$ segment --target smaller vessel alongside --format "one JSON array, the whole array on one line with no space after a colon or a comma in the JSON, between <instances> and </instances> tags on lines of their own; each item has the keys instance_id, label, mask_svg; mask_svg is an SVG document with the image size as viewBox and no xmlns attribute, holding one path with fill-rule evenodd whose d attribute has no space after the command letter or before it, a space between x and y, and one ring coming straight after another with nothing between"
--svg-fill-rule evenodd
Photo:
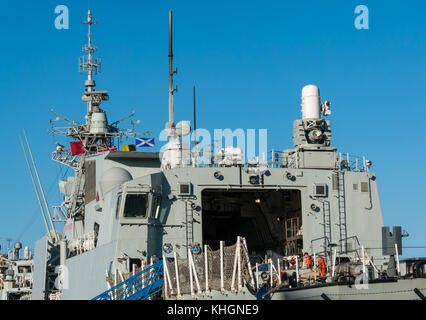
<instances>
[{"instance_id":1,"label":"smaller vessel alongside","mask_svg":"<svg viewBox=\"0 0 426 320\"><path fill-rule=\"evenodd\" d=\"M33 279L33 271L34 263L32 259L32 252L27 245L24 249L23 256L21 253L22 245L20 242L16 242L14 246L14 250L9 249L7 254L0 254L0 300L28 300L31 298Z\"/></svg>"}]
</instances>

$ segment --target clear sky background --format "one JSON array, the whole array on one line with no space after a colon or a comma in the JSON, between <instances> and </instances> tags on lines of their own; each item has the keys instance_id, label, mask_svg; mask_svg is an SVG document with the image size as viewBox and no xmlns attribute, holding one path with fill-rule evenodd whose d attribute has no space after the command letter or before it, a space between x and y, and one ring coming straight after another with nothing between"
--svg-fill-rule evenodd
<instances>
[{"instance_id":1,"label":"clear sky background","mask_svg":"<svg viewBox=\"0 0 426 320\"><path fill-rule=\"evenodd\" d=\"M173 10L175 65L180 73L174 78L179 90L175 97L175 120L192 120L192 87L196 84L198 113L197 126L211 130L218 128L268 128L268 148L279 150L292 148L292 122L300 116L300 98L302 86L313 83L320 87L322 98L332 101L332 115L333 145L343 152L366 157L372 160L378 183L385 225L402 225L411 235L404 239L404 246L426 246L425 144L426 92L426 1L351 1L347 0L301 1L59 1L2 1L0 5L0 99L1 138L0 177L1 185L0 244L7 245L6 238L32 246L45 232L37 202L18 137L22 127L26 129L50 205L60 204L61 198L57 189L57 182L65 173L61 166L50 160L56 141L65 142L47 132L52 116L50 109L81 123L87 107L81 100L85 76L78 73L78 61L82 45L87 43L87 27L79 22L86 17L88 6L99 23L93 27L93 41L99 48L98 54L102 57L102 73L96 77L97 89L109 91L110 101L103 104L111 123L136 110L136 118L141 120L140 130L154 130L156 141L168 118L168 10ZM358 30L354 27L355 7L361 3L369 7L369 30ZM68 5L70 18L68 31L54 28L55 6ZM426 256L426 249L406 249L404 255Z\"/></svg>"}]
</instances>

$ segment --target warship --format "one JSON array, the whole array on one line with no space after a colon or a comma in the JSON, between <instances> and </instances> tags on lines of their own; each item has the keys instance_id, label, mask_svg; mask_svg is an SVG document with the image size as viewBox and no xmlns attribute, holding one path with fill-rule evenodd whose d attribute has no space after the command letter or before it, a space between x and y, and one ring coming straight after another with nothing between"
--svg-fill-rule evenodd
<instances>
[{"instance_id":1,"label":"warship","mask_svg":"<svg viewBox=\"0 0 426 320\"><path fill-rule=\"evenodd\" d=\"M68 123L64 128L52 126L51 133L68 138L69 147L58 143L51 159L72 169L74 174L58 183L64 202L43 214L47 232L35 245L32 299L152 300L199 299L287 300L292 299L425 299L426 286L425 271L426 258L400 259L403 249L402 240L407 234L402 232L400 226L384 227L376 178L370 160L338 151L331 143L330 102L321 99L319 88L314 85L304 86L301 99L302 116L293 123L293 149L268 152L253 159L246 159L242 149L231 145L217 148L203 149L196 143L192 150L184 138L197 133L188 120L175 123L173 98L176 91L173 84L172 15L169 11L169 118L164 130L168 140L161 152L138 152L135 146L152 145L150 138L134 129L119 129L118 124L128 117L110 124L101 103L109 100L108 91L97 90L93 76L100 70L101 60L94 54L97 49L92 42L91 28L94 23L90 9L84 22L88 27L88 44L82 48L88 53L80 59L80 69L88 73L82 100L88 105L84 123L80 124L54 112L56 119ZM121 144L124 137L135 138L135 145ZM54 227L64 221L62 233Z\"/></svg>"},{"instance_id":2,"label":"warship","mask_svg":"<svg viewBox=\"0 0 426 320\"><path fill-rule=\"evenodd\" d=\"M14 250L8 249L6 254L0 254L0 300L28 300L31 298L33 278L32 277L34 263L32 259L32 250L27 246L25 246L23 256L19 253L22 248L22 242L16 242L14 245Z\"/></svg>"}]
</instances>

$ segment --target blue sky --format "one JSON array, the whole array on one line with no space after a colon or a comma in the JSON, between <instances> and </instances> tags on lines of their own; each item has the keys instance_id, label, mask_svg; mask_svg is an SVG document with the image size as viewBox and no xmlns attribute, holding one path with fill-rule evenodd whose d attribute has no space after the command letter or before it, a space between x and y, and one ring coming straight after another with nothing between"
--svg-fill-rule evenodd
<instances>
[{"instance_id":1,"label":"blue sky","mask_svg":"<svg viewBox=\"0 0 426 320\"><path fill-rule=\"evenodd\" d=\"M74 1L2 2L0 13L0 37L2 44L0 55L0 106L2 149L0 178L3 204L0 213L0 244L5 245L8 237L31 245L44 234L44 227L18 138L22 128L26 129L50 205L61 203L56 181L65 174L50 158L55 142L62 140L47 133L52 106L58 113L81 122L86 108L81 98L85 76L78 73L78 57L83 54L80 47L87 42L87 27L81 24L89 6L99 24L94 26L93 38L103 62L102 73L96 77L97 89L109 90L110 100L103 105L110 121L118 120L135 109L141 130L154 130L157 138L168 116L168 10L174 10L174 61L179 73L174 79L179 89L175 97L175 120L192 120L192 87L196 84L198 112L197 126L211 130L218 128L268 128L268 146L277 150L292 148L292 121L300 116L300 94L303 86L312 83L320 87L322 97L332 102L333 143L340 151L367 157L373 161L372 169L377 175L385 225L402 225L411 235L403 241L406 246L426 246L426 216L424 131L426 75L426 2L422 1L283 1ZM354 28L355 7L361 3L369 7L369 30L358 30ZM61 4L69 6L69 30L58 30L54 28L55 7ZM404 255L426 255L426 249L406 249Z\"/></svg>"}]
</instances>

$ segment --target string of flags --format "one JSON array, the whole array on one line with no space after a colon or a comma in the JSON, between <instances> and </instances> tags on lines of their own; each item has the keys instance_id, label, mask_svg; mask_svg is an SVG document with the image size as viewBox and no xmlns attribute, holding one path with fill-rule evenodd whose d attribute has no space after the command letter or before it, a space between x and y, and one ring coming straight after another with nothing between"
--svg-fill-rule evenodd
<instances>
[{"instance_id":1,"label":"string of flags","mask_svg":"<svg viewBox=\"0 0 426 320\"><path fill-rule=\"evenodd\" d=\"M136 147L154 147L155 143L154 142L154 138L135 138L136 143Z\"/></svg>"},{"instance_id":2,"label":"string of flags","mask_svg":"<svg viewBox=\"0 0 426 320\"><path fill-rule=\"evenodd\" d=\"M122 151L132 152L136 151L136 148L139 147L154 147L155 145L155 143L154 138L135 138L135 144L129 145L122 145Z\"/></svg>"},{"instance_id":3,"label":"string of flags","mask_svg":"<svg viewBox=\"0 0 426 320\"><path fill-rule=\"evenodd\" d=\"M155 142L153 137L151 138L135 138L135 144L133 145L122 145L122 151L131 152L135 152L137 147L153 147L155 146ZM82 141L79 141L75 142L69 142L72 156L82 154L85 152ZM113 146L101 147L103 146L97 146L97 152L116 151L117 151L117 147Z\"/></svg>"},{"instance_id":4,"label":"string of flags","mask_svg":"<svg viewBox=\"0 0 426 320\"><path fill-rule=\"evenodd\" d=\"M104 147L100 146L97 146L97 152L113 151L117 151L117 147L113 146L109 147L111 146Z\"/></svg>"}]
</instances>

